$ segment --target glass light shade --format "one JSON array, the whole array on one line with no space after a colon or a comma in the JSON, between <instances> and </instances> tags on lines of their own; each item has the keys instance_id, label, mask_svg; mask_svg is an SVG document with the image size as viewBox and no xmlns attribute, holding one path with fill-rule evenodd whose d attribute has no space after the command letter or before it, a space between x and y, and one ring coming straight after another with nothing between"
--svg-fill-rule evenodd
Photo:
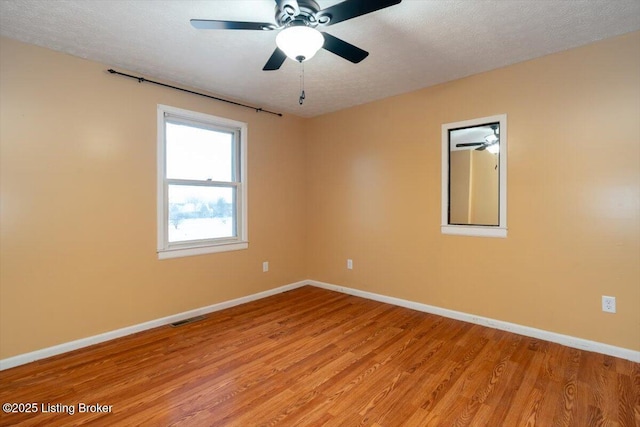
<instances>
[{"instance_id":1,"label":"glass light shade","mask_svg":"<svg viewBox=\"0 0 640 427\"><path fill-rule=\"evenodd\" d=\"M290 58L300 62L308 60L314 56L324 43L324 38L320 32L313 28L305 26L291 26L280 31L276 38L276 45Z\"/></svg>"},{"instance_id":2,"label":"glass light shade","mask_svg":"<svg viewBox=\"0 0 640 427\"><path fill-rule=\"evenodd\" d=\"M487 142L488 143L493 143L497 141L498 141L498 137L494 134L492 134L485 137L485 139Z\"/></svg>"},{"instance_id":3,"label":"glass light shade","mask_svg":"<svg viewBox=\"0 0 640 427\"><path fill-rule=\"evenodd\" d=\"M496 143L487 147L487 151L488 151L493 154L497 154L499 151L499 143Z\"/></svg>"}]
</instances>

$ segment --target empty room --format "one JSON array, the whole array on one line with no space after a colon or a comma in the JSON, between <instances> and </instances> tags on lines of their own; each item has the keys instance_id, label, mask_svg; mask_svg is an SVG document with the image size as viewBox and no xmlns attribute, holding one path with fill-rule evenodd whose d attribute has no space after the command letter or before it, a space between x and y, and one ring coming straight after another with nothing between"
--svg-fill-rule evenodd
<instances>
[{"instance_id":1,"label":"empty room","mask_svg":"<svg viewBox=\"0 0 640 427\"><path fill-rule=\"evenodd\" d=\"M0 0L0 426L273 426L640 426L640 2L636 0L210 0Z\"/></svg>"}]
</instances>

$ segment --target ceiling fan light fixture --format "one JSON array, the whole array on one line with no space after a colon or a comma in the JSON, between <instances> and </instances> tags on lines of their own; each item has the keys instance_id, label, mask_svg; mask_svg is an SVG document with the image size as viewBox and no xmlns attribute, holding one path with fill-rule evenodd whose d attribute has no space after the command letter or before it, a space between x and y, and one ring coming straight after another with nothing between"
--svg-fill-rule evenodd
<instances>
[{"instance_id":1,"label":"ceiling fan light fixture","mask_svg":"<svg viewBox=\"0 0 640 427\"><path fill-rule=\"evenodd\" d=\"M498 141L498 137L494 134L493 134L486 136L485 139L488 144L493 144Z\"/></svg>"},{"instance_id":2,"label":"ceiling fan light fixture","mask_svg":"<svg viewBox=\"0 0 640 427\"><path fill-rule=\"evenodd\" d=\"M498 154L499 152L499 144L497 143L493 143L495 144L489 145L486 150L492 154Z\"/></svg>"},{"instance_id":3,"label":"ceiling fan light fixture","mask_svg":"<svg viewBox=\"0 0 640 427\"><path fill-rule=\"evenodd\" d=\"M276 38L276 44L289 58L301 62L311 59L324 44L324 38L318 30L307 26L291 26L280 31Z\"/></svg>"}]
</instances>

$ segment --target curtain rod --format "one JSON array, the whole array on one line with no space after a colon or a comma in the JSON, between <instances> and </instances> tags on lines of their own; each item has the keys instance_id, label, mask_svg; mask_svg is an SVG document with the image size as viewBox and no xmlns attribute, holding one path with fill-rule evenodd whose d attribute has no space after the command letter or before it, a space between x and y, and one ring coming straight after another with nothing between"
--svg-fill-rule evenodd
<instances>
[{"instance_id":1,"label":"curtain rod","mask_svg":"<svg viewBox=\"0 0 640 427\"><path fill-rule=\"evenodd\" d=\"M181 91L205 97L219 101L224 102L238 106L251 109L257 112L262 112L272 114L281 117L283 116L283 114L248 105L209 95L174 86L151 80L139 76L135 76L116 71L112 69L108 69L108 73L115 74L131 78L138 80L139 83L146 82Z\"/></svg>"}]
</instances>

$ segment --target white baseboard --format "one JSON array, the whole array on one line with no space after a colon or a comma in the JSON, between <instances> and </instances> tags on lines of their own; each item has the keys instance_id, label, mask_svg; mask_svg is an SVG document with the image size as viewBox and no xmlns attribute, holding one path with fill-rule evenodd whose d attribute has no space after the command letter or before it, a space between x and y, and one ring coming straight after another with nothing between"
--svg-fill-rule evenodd
<instances>
[{"instance_id":1,"label":"white baseboard","mask_svg":"<svg viewBox=\"0 0 640 427\"><path fill-rule=\"evenodd\" d=\"M260 299L300 287L309 284L307 280L298 282L239 298L192 310L131 326L50 347L19 355L0 360L0 371L42 359L118 338L146 330L217 311Z\"/></svg>"},{"instance_id":2,"label":"white baseboard","mask_svg":"<svg viewBox=\"0 0 640 427\"><path fill-rule=\"evenodd\" d=\"M612 356L640 363L640 351L623 348L575 337L512 323L447 309L388 296L317 281L307 280L308 284L318 287L364 298L441 316L484 326L556 343L582 350L590 351Z\"/></svg>"},{"instance_id":3,"label":"white baseboard","mask_svg":"<svg viewBox=\"0 0 640 427\"><path fill-rule=\"evenodd\" d=\"M595 352L625 359L640 363L640 352L628 349L543 330L507 322L442 308L402 299L322 282L313 280L304 280L265 291L173 315L89 337L88 337L0 360L0 371L110 340L168 324L232 307L308 285L356 296L454 319L511 332L530 337L544 340L583 350Z\"/></svg>"}]
</instances>

